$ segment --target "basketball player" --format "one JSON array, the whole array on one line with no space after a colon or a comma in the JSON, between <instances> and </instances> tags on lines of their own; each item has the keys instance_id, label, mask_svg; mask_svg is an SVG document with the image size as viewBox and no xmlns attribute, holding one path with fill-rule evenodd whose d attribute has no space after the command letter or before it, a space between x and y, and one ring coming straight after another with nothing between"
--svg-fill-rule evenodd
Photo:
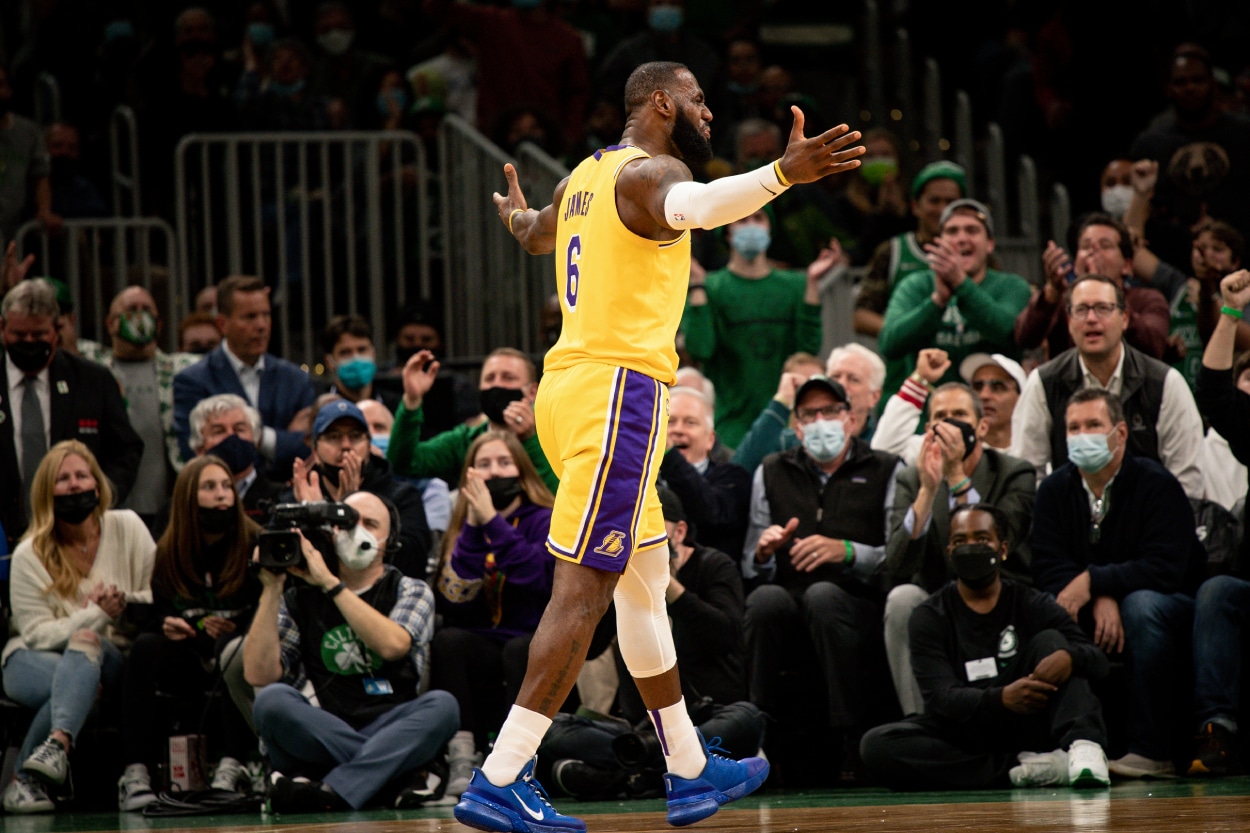
<instances>
[{"instance_id":1,"label":"basketball player","mask_svg":"<svg viewBox=\"0 0 1250 833\"><path fill-rule=\"evenodd\" d=\"M712 229L752 214L791 186L857 167L864 148L850 146L861 137L843 124L809 140L803 136L803 114L796 106L789 144L781 160L754 171L704 184L694 182L691 172L711 159L710 113L695 77L681 64L658 62L641 65L628 79L625 94L628 117L621 144L597 151L556 187L551 206L529 209L512 165L504 165L509 194L493 196L499 215L525 249L534 255L555 251L563 327L558 341L546 356L545 371L535 403L537 430L544 451L560 482L547 545L557 560L552 596L531 644L526 679L489 757L475 773L454 814L461 823L488 831L585 831L583 821L556 812L532 777L536 749L578 676L597 622L615 598L619 649L648 708L666 759L667 819L675 827L698 821L763 784L769 765L759 757L736 761L709 752L685 710L665 604L669 553L655 478L665 447L668 395L676 370L675 336L684 306L690 267L690 228Z\"/></svg>"}]
</instances>

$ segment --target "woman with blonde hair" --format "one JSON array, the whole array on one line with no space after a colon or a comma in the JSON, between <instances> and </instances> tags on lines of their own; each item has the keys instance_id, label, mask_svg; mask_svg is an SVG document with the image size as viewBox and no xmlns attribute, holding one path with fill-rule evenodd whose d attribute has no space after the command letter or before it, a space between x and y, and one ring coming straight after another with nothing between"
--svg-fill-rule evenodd
<instances>
[{"instance_id":1,"label":"woman with blonde hair","mask_svg":"<svg viewBox=\"0 0 1250 833\"><path fill-rule=\"evenodd\" d=\"M235 695L242 680L242 638L252 620L262 587L248 566L260 527L248 518L240 501L229 465L211 453L188 462L174 483L168 526L157 545L153 581L153 616L127 656L123 687L123 752L128 763L118 784L119 810L136 812L155 800L147 765L161 758L162 740L150 716L157 709L156 691L172 695L177 703L190 705L197 717L201 713L202 693L214 685L219 671ZM211 783L214 788L235 791L243 774L242 762L258 747L245 715L250 713L250 701L236 697L234 703L215 698L210 705L213 727L208 733L211 749L220 760Z\"/></svg>"},{"instance_id":2,"label":"woman with blonde hair","mask_svg":"<svg viewBox=\"0 0 1250 833\"><path fill-rule=\"evenodd\" d=\"M110 688L120 677L126 640L121 628L128 603L149 603L155 544L145 524L133 511L110 509L114 494L94 455L83 443L70 439L53 445L42 461L31 483L31 522L11 561L12 634L1 655L5 694L36 712L18 756L18 772L4 791L3 806L10 813L48 812L55 808L47 787L63 785L69 773L69 750L81 730L101 688Z\"/></svg>"},{"instance_id":3,"label":"woman with blonde hair","mask_svg":"<svg viewBox=\"0 0 1250 833\"><path fill-rule=\"evenodd\" d=\"M524 676L528 644L551 594L555 558L545 549L554 499L513 432L490 430L478 436L468 451L436 575L436 610L442 615L442 626L432 641L431 686L454 694L460 707L461 729L449 742L447 795L460 795L469 782L473 767L481 763L488 733L498 730Z\"/></svg>"}]
</instances>

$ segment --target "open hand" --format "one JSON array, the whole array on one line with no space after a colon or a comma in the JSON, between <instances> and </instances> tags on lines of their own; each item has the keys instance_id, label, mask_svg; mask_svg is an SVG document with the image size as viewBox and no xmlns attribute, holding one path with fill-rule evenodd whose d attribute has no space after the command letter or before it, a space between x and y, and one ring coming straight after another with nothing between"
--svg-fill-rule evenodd
<instances>
[{"instance_id":1,"label":"open hand","mask_svg":"<svg viewBox=\"0 0 1250 833\"><path fill-rule=\"evenodd\" d=\"M836 126L818 136L808 139L804 134L805 116L798 106L792 104L791 109L794 119L788 143L779 166L786 181L795 184L815 181L829 175L853 170L860 165L859 159L867 150L861 145L853 145L863 137L860 132L851 130L846 124Z\"/></svg>"}]
</instances>

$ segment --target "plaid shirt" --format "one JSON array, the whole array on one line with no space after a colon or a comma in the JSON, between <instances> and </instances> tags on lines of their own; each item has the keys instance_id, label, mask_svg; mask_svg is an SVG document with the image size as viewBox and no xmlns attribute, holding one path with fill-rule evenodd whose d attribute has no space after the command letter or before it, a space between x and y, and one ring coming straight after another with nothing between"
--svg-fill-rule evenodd
<instances>
[{"instance_id":1,"label":"plaid shirt","mask_svg":"<svg viewBox=\"0 0 1250 833\"><path fill-rule=\"evenodd\" d=\"M428 585L424 581L404 576L400 582L399 595L394 606L388 613L388 618L403 627L411 637L409 655L416 669L419 678L423 677L426 659L425 647L432 638L434 627L434 596ZM283 674L281 681L301 691L308 681L300 651L300 631L289 613L284 593L278 616L278 626Z\"/></svg>"}]
</instances>

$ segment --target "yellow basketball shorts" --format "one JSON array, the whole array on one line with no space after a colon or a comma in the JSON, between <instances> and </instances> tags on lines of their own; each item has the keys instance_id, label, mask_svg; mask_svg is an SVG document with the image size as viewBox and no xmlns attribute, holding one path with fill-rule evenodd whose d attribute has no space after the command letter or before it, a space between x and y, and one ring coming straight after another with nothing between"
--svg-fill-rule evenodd
<instances>
[{"instance_id":1,"label":"yellow basketball shorts","mask_svg":"<svg viewBox=\"0 0 1250 833\"><path fill-rule=\"evenodd\" d=\"M632 553L663 545L667 538L656 485L659 468L666 444L668 409L668 387L643 373L611 365L587 363L544 373L535 402L536 426L541 446L560 484L553 511L547 546L556 557L616 573L622 573Z\"/></svg>"}]
</instances>

